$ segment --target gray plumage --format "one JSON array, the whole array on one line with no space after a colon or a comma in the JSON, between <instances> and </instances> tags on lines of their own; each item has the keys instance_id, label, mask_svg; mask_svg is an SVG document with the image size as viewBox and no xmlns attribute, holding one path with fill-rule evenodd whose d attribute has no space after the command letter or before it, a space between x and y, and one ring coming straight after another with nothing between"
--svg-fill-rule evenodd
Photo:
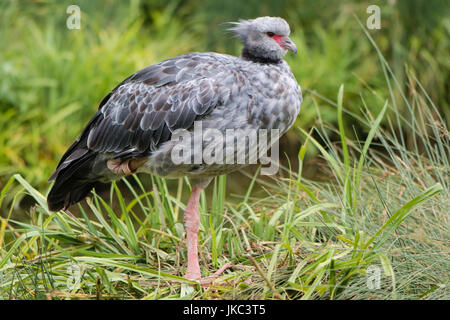
<instances>
[{"instance_id":1,"label":"gray plumage","mask_svg":"<svg viewBox=\"0 0 450 320\"><path fill-rule=\"evenodd\" d=\"M288 24L282 18L263 17L231 24L230 29L240 38L244 46L241 57L215 53L191 53L167 60L148 67L127 78L102 100L98 110L81 135L67 151L50 179L56 181L48 197L49 208L58 210L81 200L99 182L106 182L118 178L107 168L106 161L115 158L124 160L145 158L145 163L136 170L167 177L189 176L193 178L204 178L235 170L242 166L234 165L210 165L206 164L176 165L171 159L171 151L177 142L171 140L172 134L176 129L186 129L191 132L195 121L201 120L203 129L214 128L223 132L227 129L279 129L281 134L287 131L296 119L302 100L301 90L287 63L282 58L288 50L296 52L296 47L288 37L290 32ZM206 148L209 142L203 142Z\"/></svg>"}]
</instances>

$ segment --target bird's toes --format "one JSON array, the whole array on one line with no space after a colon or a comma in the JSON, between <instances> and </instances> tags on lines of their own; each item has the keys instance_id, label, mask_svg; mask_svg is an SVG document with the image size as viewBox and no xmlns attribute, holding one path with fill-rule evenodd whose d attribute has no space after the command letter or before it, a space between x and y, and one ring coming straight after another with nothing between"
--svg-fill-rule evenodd
<instances>
[{"instance_id":1,"label":"bird's toes","mask_svg":"<svg viewBox=\"0 0 450 320\"><path fill-rule=\"evenodd\" d=\"M196 279L190 278L186 275L185 277L191 280L195 280L199 282L202 286L207 286L211 284L227 269L233 266L232 265L231 263L227 263L224 265L213 274L207 277L203 278L202 279L199 275L195 275ZM226 284L229 282L224 282L220 284Z\"/></svg>"},{"instance_id":2,"label":"bird's toes","mask_svg":"<svg viewBox=\"0 0 450 320\"><path fill-rule=\"evenodd\" d=\"M124 175L129 175L135 173L136 173L137 169L146 161L143 159L134 159L123 161L119 158L115 159L112 159L107 161L107 166L110 171L117 175L123 176Z\"/></svg>"}]
</instances>

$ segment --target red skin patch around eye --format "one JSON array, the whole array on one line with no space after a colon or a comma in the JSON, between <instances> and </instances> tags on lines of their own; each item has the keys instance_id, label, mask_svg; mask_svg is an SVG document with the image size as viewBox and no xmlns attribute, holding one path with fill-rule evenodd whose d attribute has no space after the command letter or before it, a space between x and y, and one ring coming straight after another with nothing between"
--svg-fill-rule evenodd
<instances>
[{"instance_id":1,"label":"red skin patch around eye","mask_svg":"<svg viewBox=\"0 0 450 320\"><path fill-rule=\"evenodd\" d=\"M284 36L279 35L277 34L273 34L273 35L269 33L266 33L268 37L269 37L275 40L280 47L284 49L286 49L283 43L284 41Z\"/></svg>"},{"instance_id":2,"label":"red skin patch around eye","mask_svg":"<svg viewBox=\"0 0 450 320\"><path fill-rule=\"evenodd\" d=\"M281 45L281 41L282 41L284 37L276 34L272 37L279 45Z\"/></svg>"}]
</instances>

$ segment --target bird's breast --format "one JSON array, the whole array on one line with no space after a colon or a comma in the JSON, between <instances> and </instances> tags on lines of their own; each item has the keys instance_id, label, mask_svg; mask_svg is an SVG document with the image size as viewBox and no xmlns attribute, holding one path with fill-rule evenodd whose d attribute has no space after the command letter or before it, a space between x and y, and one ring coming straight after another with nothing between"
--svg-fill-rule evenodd
<instances>
[{"instance_id":1,"label":"bird's breast","mask_svg":"<svg viewBox=\"0 0 450 320\"><path fill-rule=\"evenodd\" d=\"M291 72L287 72L279 68L274 68L270 69L263 69L252 75L250 95L251 97L248 109L248 118L250 123L260 128L267 129L279 129L281 133L287 131L294 122L299 112L302 99L300 87Z\"/></svg>"}]
</instances>

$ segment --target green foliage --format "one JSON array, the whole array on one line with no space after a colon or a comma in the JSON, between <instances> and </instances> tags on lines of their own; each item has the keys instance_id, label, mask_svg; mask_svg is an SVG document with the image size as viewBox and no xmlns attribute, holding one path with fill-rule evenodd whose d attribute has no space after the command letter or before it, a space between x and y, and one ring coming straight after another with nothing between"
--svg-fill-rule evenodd
<instances>
[{"instance_id":1,"label":"green foliage","mask_svg":"<svg viewBox=\"0 0 450 320\"><path fill-rule=\"evenodd\" d=\"M227 2L206 1L200 11L197 1L145 1L115 2L79 1L83 16L81 31L71 31L65 28L65 10L71 1L50 1L0 2L0 186L0 299L317 299L449 299L448 216L450 189L447 79L448 75L449 19L444 13L445 1L418 1L418 10L401 0L382 4L382 30L368 31L364 29L366 3L345 1L334 7L324 0ZM258 171L248 178L248 187L242 192L226 193L231 181L224 176L215 178L208 193L201 196L200 258L204 277L228 261L234 265L209 289L183 278L186 256L182 215L190 185L185 178L176 184L153 176L148 184L135 176L112 185L108 196L94 196L75 211L49 212L46 203L47 179L59 158L96 110L99 101L121 80L135 71L157 61L190 51L213 50L238 53L238 47L216 27L218 23L265 14L285 16L292 26L293 38L300 50L300 56L287 56L288 61L304 90L304 103L295 129L289 132L290 147L297 153L298 168L284 168L276 177L261 179ZM369 267L381 268L381 289L370 289L367 283ZM316 162L324 179L309 180L304 177L311 161ZM17 213L25 194L34 204L22 217Z\"/></svg>"}]
</instances>

